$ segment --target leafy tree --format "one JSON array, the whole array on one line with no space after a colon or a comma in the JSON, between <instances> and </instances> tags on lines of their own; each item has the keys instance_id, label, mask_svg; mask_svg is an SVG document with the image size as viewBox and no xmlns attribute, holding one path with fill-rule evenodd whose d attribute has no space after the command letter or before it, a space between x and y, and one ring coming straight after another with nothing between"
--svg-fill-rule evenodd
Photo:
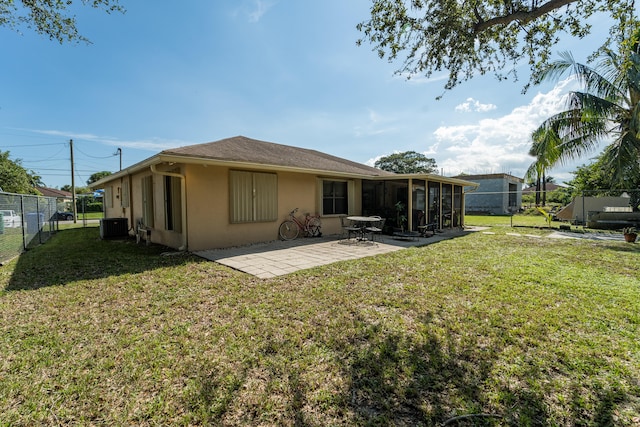
<instances>
[{"instance_id":1,"label":"leafy tree","mask_svg":"<svg viewBox=\"0 0 640 427\"><path fill-rule=\"evenodd\" d=\"M97 172L91 175L87 181L86 181L88 186L97 181L103 178L112 174L112 172L106 171L100 171L102 172Z\"/></svg>"},{"instance_id":2,"label":"leafy tree","mask_svg":"<svg viewBox=\"0 0 640 427\"><path fill-rule=\"evenodd\" d=\"M506 79L509 74L518 79L515 70L518 63L526 59L533 71L533 81L548 62L553 46L558 43L561 34L582 38L591 31L587 19L596 14L608 14L616 22L609 34L624 34L627 27L633 26L636 21L633 0L611 0L606 2L595 0L480 0L458 1L426 0L372 0L371 19L360 23L357 27L364 37L358 40L359 45L365 40L371 43L380 58L387 58L390 62L406 55L398 74L423 74L429 77L442 70L448 70L449 76L444 89L450 89L478 74L495 73L499 79ZM610 44L610 39L606 39L603 47Z\"/></svg>"},{"instance_id":3,"label":"leafy tree","mask_svg":"<svg viewBox=\"0 0 640 427\"><path fill-rule=\"evenodd\" d=\"M599 158L587 165L579 166L576 171L572 172L574 178L570 181L567 184L571 190L573 196L578 196L587 191L589 195L610 195L610 189L616 185L609 171Z\"/></svg>"},{"instance_id":4,"label":"leafy tree","mask_svg":"<svg viewBox=\"0 0 640 427\"><path fill-rule=\"evenodd\" d=\"M404 173L408 174L415 173L435 173L437 170L437 165L434 159L426 157L425 155L412 151L406 151L408 152L396 153L382 157L374 163L374 167L387 171L398 173Z\"/></svg>"},{"instance_id":5,"label":"leafy tree","mask_svg":"<svg viewBox=\"0 0 640 427\"><path fill-rule=\"evenodd\" d=\"M19 1L11 0L0 0L0 26L6 26L17 31L22 27L26 27L61 43L72 41L89 41L85 37L78 33L75 16L69 11L74 5L74 0L23 0ZM108 13L125 11L119 4L119 0L76 0L76 4L80 3L85 6L102 9Z\"/></svg>"},{"instance_id":6,"label":"leafy tree","mask_svg":"<svg viewBox=\"0 0 640 427\"><path fill-rule=\"evenodd\" d=\"M588 195L618 195L622 190L639 189L635 192L640 194L640 164L622 181L616 178L607 164L604 155L600 155L592 163L578 167L576 171L572 172L575 177L567 183L572 192L573 197L580 195L584 192Z\"/></svg>"},{"instance_id":7,"label":"leafy tree","mask_svg":"<svg viewBox=\"0 0 640 427\"><path fill-rule=\"evenodd\" d=\"M549 203L556 203L562 205L566 205L570 203L573 197L569 188L563 187L559 187L555 190L547 193L547 199Z\"/></svg>"},{"instance_id":8,"label":"leafy tree","mask_svg":"<svg viewBox=\"0 0 640 427\"><path fill-rule=\"evenodd\" d=\"M543 74L548 78L558 78L568 71L583 85L583 91L570 92L568 99L568 109L547 119L533 134L533 144L531 152L538 157L529 170L546 170L559 163L581 157L596 148L600 142L609 139L613 140L605 149L599 160L605 167L613 184L627 187L638 175L640 155L640 54L638 42L640 31L636 31L633 37L633 49L627 53L626 59L608 50L604 55L597 69L577 63L569 53L561 54L562 59L551 64Z\"/></svg>"},{"instance_id":9,"label":"leafy tree","mask_svg":"<svg viewBox=\"0 0 640 427\"><path fill-rule=\"evenodd\" d=\"M75 190L76 194L82 194L93 193L93 189L92 191L89 187L83 186L85 187L75 187ZM60 190L68 192L72 192L72 186L68 184L61 186Z\"/></svg>"},{"instance_id":10,"label":"leafy tree","mask_svg":"<svg viewBox=\"0 0 640 427\"><path fill-rule=\"evenodd\" d=\"M573 172L574 179L567 183L573 197L584 194L588 196L618 196L623 191L627 191L631 198L630 204L636 211L640 203L640 165L637 165L625 179L621 181L615 177L606 162L604 155L600 155L595 161L587 165L583 165Z\"/></svg>"},{"instance_id":11,"label":"leafy tree","mask_svg":"<svg viewBox=\"0 0 640 427\"><path fill-rule=\"evenodd\" d=\"M3 191L7 192L25 194L40 194L34 187L39 184L41 184L41 178L32 172L30 174L21 164L21 160L20 159L13 161L9 159L10 152L8 151L4 152L0 151L0 185Z\"/></svg>"}]
</instances>

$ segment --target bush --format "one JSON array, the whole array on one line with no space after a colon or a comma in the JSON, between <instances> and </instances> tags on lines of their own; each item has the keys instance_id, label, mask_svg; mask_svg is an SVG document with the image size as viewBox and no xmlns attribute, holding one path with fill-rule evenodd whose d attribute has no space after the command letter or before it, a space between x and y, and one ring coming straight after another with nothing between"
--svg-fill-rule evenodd
<instances>
[{"instance_id":1,"label":"bush","mask_svg":"<svg viewBox=\"0 0 640 427\"><path fill-rule=\"evenodd\" d=\"M84 209L83 206L82 201L78 201L77 206L77 211L78 213L87 212L101 212L103 211L103 207L102 202L89 202L84 204Z\"/></svg>"}]
</instances>

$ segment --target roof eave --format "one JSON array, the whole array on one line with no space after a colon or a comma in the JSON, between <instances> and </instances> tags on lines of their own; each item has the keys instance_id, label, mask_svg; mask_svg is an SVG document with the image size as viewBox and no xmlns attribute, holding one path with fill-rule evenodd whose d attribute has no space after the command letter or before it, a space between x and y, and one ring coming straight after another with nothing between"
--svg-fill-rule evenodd
<instances>
[{"instance_id":1,"label":"roof eave","mask_svg":"<svg viewBox=\"0 0 640 427\"><path fill-rule=\"evenodd\" d=\"M97 181L91 184L90 188L99 188L106 183L140 171L149 167L153 164L170 163L199 164L209 166L218 166L235 167L256 170L265 170L278 171L330 176L335 177L361 179L370 179L380 177L394 178L393 176L381 175L370 175L363 173L332 171L330 170L285 166L260 163L215 159L190 156L164 154L160 153L146 160L131 166Z\"/></svg>"},{"instance_id":2,"label":"roof eave","mask_svg":"<svg viewBox=\"0 0 640 427\"><path fill-rule=\"evenodd\" d=\"M370 178L377 180L402 179L421 179L433 181L440 181L463 186L477 187L480 185L474 182L464 180L457 178L447 177L435 174L397 174L394 176L382 176Z\"/></svg>"},{"instance_id":3,"label":"roof eave","mask_svg":"<svg viewBox=\"0 0 640 427\"><path fill-rule=\"evenodd\" d=\"M149 167L153 164L157 164L163 162L159 159L160 155L154 155L154 156L135 164L120 171L107 176L87 186L92 189L98 189L105 184L109 182L135 173L145 169Z\"/></svg>"}]
</instances>

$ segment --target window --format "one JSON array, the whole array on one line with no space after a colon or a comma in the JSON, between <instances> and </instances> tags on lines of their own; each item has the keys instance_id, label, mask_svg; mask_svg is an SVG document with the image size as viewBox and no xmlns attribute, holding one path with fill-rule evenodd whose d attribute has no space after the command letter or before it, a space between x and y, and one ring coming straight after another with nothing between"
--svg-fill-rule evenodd
<instances>
[{"instance_id":1,"label":"window","mask_svg":"<svg viewBox=\"0 0 640 427\"><path fill-rule=\"evenodd\" d=\"M517 199L517 184L514 184L510 183L508 184L509 188L508 204L510 208L514 208L518 206Z\"/></svg>"},{"instance_id":2,"label":"window","mask_svg":"<svg viewBox=\"0 0 640 427\"><path fill-rule=\"evenodd\" d=\"M142 205L143 222L145 226L150 227L154 226L153 194L153 185L152 176L147 176L142 179Z\"/></svg>"},{"instance_id":3,"label":"window","mask_svg":"<svg viewBox=\"0 0 640 427\"><path fill-rule=\"evenodd\" d=\"M327 215L348 214L348 183L345 181L333 181L323 180L323 187L322 210L323 215Z\"/></svg>"},{"instance_id":4,"label":"window","mask_svg":"<svg viewBox=\"0 0 640 427\"><path fill-rule=\"evenodd\" d=\"M174 231L180 233L182 230L182 212L181 189L181 179L177 177L167 176L164 177L165 197L165 229Z\"/></svg>"},{"instance_id":5,"label":"window","mask_svg":"<svg viewBox=\"0 0 640 427\"><path fill-rule=\"evenodd\" d=\"M265 173L241 171L230 171L230 218L232 223L262 222L275 221L278 219L277 205L277 175L272 173Z\"/></svg>"}]
</instances>

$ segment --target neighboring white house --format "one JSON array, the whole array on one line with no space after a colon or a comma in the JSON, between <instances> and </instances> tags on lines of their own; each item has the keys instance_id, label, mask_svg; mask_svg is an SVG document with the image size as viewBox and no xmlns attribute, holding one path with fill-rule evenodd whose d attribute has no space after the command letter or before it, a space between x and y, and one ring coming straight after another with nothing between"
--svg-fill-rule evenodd
<instances>
[{"instance_id":1,"label":"neighboring white house","mask_svg":"<svg viewBox=\"0 0 640 427\"><path fill-rule=\"evenodd\" d=\"M466 193L465 201L466 213L493 214L497 215L513 213L520 209L522 201L522 191L523 179L508 174L502 173L500 174L460 175L454 178L462 179L474 182L478 184L477 190Z\"/></svg>"}]
</instances>

